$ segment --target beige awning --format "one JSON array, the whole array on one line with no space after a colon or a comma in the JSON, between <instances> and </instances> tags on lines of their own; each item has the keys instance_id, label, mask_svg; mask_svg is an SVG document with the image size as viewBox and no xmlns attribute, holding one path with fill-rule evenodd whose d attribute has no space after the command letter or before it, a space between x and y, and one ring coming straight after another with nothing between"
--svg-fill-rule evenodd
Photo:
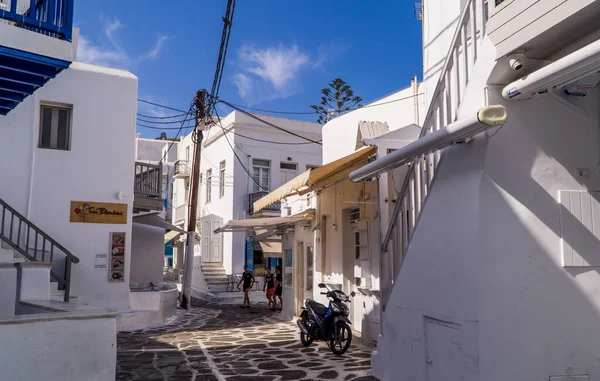
<instances>
[{"instance_id":1,"label":"beige awning","mask_svg":"<svg viewBox=\"0 0 600 381\"><path fill-rule=\"evenodd\" d=\"M314 210L310 210L300 215L281 217L273 217L237 220L231 220L213 232L215 233L241 231L243 231L262 229L265 230L274 229L285 226L312 219L314 215Z\"/></svg>"},{"instance_id":2,"label":"beige awning","mask_svg":"<svg viewBox=\"0 0 600 381\"><path fill-rule=\"evenodd\" d=\"M283 257L281 240L277 241L262 241L258 242L265 258L281 258Z\"/></svg>"},{"instance_id":3,"label":"beige awning","mask_svg":"<svg viewBox=\"0 0 600 381\"><path fill-rule=\"evenodd\" d=\"M164 237L164 240L165 244L174 239L181 234L181 232L173 230L168 232L167 232Z\"/></svg>"},{"instance_id":4,"label":"beige awning","mask_svg":"<svg viewBox=\"0 0 600 381\"><path fill-rule=\"evenodd\" d=\"M185 233L185 231L174 225L166 221L158 215L158 212L151 212L153 213L142 214L133 216L132 222L135 223L142 224L155 227L178 232L181 233Z\"/></svg>"},{"instance_id":5,"label":"beige awning","mask_svg":"<svg viewBox=\"0 0 600 381\"><path fill-rule=\"evenodd\" d=\"M326 185L327 181L338 181L343 178L347 177L351 169L366 162L368 157L376 153L377 147L366 147L362 149L342 158L317 168L309 169L262 198L253 203L253 210L256 212L282 199L294 194L304 194L320 187Z\"/></svg>"}]
</instances>

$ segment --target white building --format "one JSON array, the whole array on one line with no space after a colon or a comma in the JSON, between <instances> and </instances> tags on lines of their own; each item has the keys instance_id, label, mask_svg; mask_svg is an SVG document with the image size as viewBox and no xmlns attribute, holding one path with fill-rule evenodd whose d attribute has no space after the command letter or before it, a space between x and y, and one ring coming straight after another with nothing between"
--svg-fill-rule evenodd
<instances>
[{"instance_id":1,"label":"white building","mask_svg":"<svg viewBox=\"0 0 600 381\"><path fill-rule=\"evenodd\" d=\"M116 359L116 313L98 307L119 311L130 309L130 288L132 215L136 201L134 197L137 78L129 72L75 62L78 31L72 27L73 0L30 1L4 1L0 19L0 146L4 159L0 172L0 301L1 336L8 350L0 358L0 368L13 379L31 380L41 377L48 380L64 380L67 368L69 380L113 381ZM57 350L57 337L66 338ZM33 363L24 360L32 356L38 360Z\"/></svg>"},{"instance_id":2,"label":"white building","mask_svg":"<svg viewBox=\"0 0 600 381\"><path fill-rule=\"evenodd\" d=\"M245 231L218 233L213 232L230 221L261 217L280 216L279 204L255 214L251 208L253 202L307 169L321 165L321 146L312 142L321 140L321 126L314 123L260 115L261 119L306 138L300 138L277 129L240 112L236 111L221 119L221 124L213 125L204 135L200 168L202 184L199 191L197 229L199 234L194 265L193 286L195 291L214 291L225 290L226 274L240 274L245 264L259 274L267 267L274 267L282 253L263 253L259 246L247 240L248 236ZM178 151L178 161L175 172L177 180L174 190L174 202L173 223L187 230L187 204L189 197L189 178L193 153L192 137L188 135L183 139ZM176 248L176 266L182 266L183 246Z\"/></svg>"},{"instance_id":3,"label":"white building","mask_svg":"<svg viewBox=\"0 0 600 381\"><path fill-rule=\"evenodd\" d=\"M600 340L594 329L600 324L599 234L595 225L598 210L599 108L598 71L600 67L598 18L600 11L599 1L478 1L433 1L424 2L424 83L428 109L424 120L425 136L446 137L456 131L456 121L463 125L479 124L471 115L487 105L504 105L509 119L502 128L493 128L468 143L431 153L407 149L422 148L432 140L422 140L391 156L399 163L409 160L409 182L399 190L397 219L382 220L382 255L399 264L387 277L394 287L389 295L382 297L382 331L372 361L373 374L382 380L594 380L600 378L597 351ZM373 173L385 182L390 165ZM379 160L362 168L366 171L376 168Z\"/></svg>"},{"instance_id":4,"label":"white building","mask_svg":"<svg viewBox=\"0 0 600 381\"><path fill-rule=\"evenodd\" d=\"M380 259L379 228L379 214L393 206L394 188L401 186L406 171L402 169L394 171L396 183L379 190L376 182L353 183L348 178L349 173L378 157L385 156L390 150L399 148L417 139L421 131L417 124L423 116L424 97L415 78L411 86L330 121L323 127L325 164L321 167L301 174L255 203L255 210L283 199L282 218L272 221L270 229L282 231L284 286L283 316L289 318L300 315L305 299L313 299L327 305L327 299L319 293L318 283L324 282L349 294L354 291L356 295L350 305L352 328L366 342L376 341L380 331L380 303L382 287L390 288L380 283L380 272L386 270L387 262Z\"/></svg>"}]
</instances>

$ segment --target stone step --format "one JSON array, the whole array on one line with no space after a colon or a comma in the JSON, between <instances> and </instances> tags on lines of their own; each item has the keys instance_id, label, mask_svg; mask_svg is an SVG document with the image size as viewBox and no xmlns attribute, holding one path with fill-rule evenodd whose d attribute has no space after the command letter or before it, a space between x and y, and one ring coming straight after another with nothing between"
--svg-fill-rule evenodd
<instances>
[{"instance_id":1,"label":"stone step","mask_svg":"<svg viewBox=\"0 0 600 381\"><path fill-rule=\"evenodd\" d=\"M226 274L226 270L224 269L203 269L202 272L208 274Z\"/></svg>"}]
</instances>

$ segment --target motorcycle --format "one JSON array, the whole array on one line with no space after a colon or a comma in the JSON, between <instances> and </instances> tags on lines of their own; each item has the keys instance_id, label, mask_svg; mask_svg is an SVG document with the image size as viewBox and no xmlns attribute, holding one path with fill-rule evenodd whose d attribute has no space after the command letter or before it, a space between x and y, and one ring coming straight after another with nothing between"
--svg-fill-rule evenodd
<instances>
[{"instance_id":1,"label":"motorcycle","mask_svg":"<svg viewBox=\"0 0 600 381\"><path fill-rule=\"evenodd\" d=\"M311 299L307 299L301 313L300 318L297 323L300 329L300 338L303 346L310 346L314 340L325 341L332 352L337 355L343 355L348 349L352 340L352 332L350 326L351 322L348 318L350 311L349 307L345 303L351 302L350 298L355 296L354 291L348 296L342 290L331 289L323 283L319 283L318 287L327 289L326 293L321 291L321 295L326 295L330 301L328 307Z\"/></svg>"}]
</instances>

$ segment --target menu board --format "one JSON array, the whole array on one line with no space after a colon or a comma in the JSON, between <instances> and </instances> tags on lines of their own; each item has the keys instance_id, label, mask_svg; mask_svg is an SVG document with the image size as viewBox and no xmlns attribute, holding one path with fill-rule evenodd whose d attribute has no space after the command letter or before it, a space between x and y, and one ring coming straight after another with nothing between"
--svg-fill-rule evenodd
<instances>
[{"instance_id":1,"label":"menu board","mask_svg":"<svg viewBox=\"0 0 600 381\"><path fill-rule=\"evenodd\" d=\"M112 232L111 235L110 241L109 282L124 282L125 266L125 244L126 232Z\"/></svg>"}]
</instances>

